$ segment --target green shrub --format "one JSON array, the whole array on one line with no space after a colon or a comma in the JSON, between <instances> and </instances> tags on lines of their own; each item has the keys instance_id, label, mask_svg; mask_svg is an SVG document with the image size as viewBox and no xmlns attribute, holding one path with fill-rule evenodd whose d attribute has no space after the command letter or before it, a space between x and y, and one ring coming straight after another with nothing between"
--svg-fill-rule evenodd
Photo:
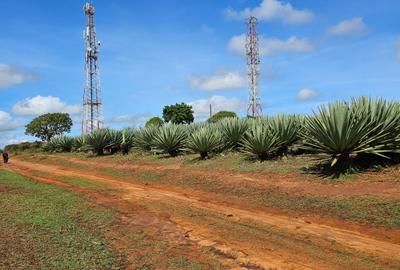
<instances>
[{"instance_id":1,"label":"green shrub","mask_svg":"<svg viewBox=\"0 0 400 270\"><path fill-rule=\"evenodd\" d=\"M85 146L84 145L85 150L89 150L92 151L98 155L103 155L105 149L111 147L115 141L113 141L113 138L109 129L98 129L93 132L85 136L86 141Z\"/></svg>"},{"instance_id":2,"label":"green shrub","mask_svg":"<svg viewBox=\"0 0 400 270\"><path fill-rule=\"evenodd\" d=\"M248 121L244 119L233 118L230 118L222 120L218 123L222 135L222 139L226 149L231 149L235 150L239 148L240 144L240 143L244 137L245 134L248 129L249 123Z\"/></svg>"},{"instance_id":3,"label":"green shrub","mask_svg":"<svg viewBox=\"0 0 400 270\"><path fill-rule=\"evenodd\" d=\"M171 156L177 156L183 149L185 141L187 137L187 133L184 126L176 125L169 125L161 128L157 132L154 137L154 148L153 150L157 153L169 154Z\"/></svg>"},{"instance_id":4,"label":"green shrub","mask_svg":"<svg viewBox=\"0 0 400 270\"><path fill-rule=\"evenodd\" d=\"M386 158L388 153L395 153L399 152L400 112L400 107L398 102L389 102L362 97L354 100L350 103L344 102L336 102L319 108L319 112L312 116L306 118L306 123L303 135L304 139L304 148L308 150L321 155L321 159L330 162L330 166L335 168L339 171L343 171L348 169L352 163L353 158L362 154L370 154Z\"/></svg>"},{"instance_id":5,"label":"green shrub","mask_svg":"<svg viewBox=\"0 0 400 270\"><path fill-rule=\"evenodd\" d=\"M160 128L155 126L151 126L149 127L143 128L137 131L133 139L132 146L135 149L147 152L151 151L154 145L154 138L157 133L158 133Z\"/></svg>"},{"instance_id":6,"label":"green shrub","mask_svg":"<svg viewBox=\"0 0 400 270\"><path fill-rule=\"evenodd\" d=\"M86 141L86 136L84 135L80 135L82 136L78 136L74 138L73 147L73 151L78 151L78 152L83 150L84 145L85 147Z\"/></svg>"},{"instance_id":7,"label":"green shrub","mask_svg":"<svg viewBox=\"0 0 400 270\"><path fill-rule=\"evenodd\" d=\"M164 125L164 120L159 117L153 117L151 118L146 122L145 127L156 126L156 127L160 127Z\"/></svg>"},{"instance_id":8,"label":"green shrub","mask_svg":"<svg viewBox=\"0 0 400 270\"><path fill-rule=\"evenodd\" d=\"M282 146L284 142L280 138L278 134L271 131L268 126L262 125L253 125L246 133L241 143L242 147L241 151L249 158L258 160L263 161L269 158L275 157Z\"/></svg>"},{"instance_id":9,"label":"green shrub","mask_svg":"<svg viewBox=\"0 0 400 270\"><path fill-rule=\"evenodd\" d=\"M128 154L130 150L133 146L135 137L136 135L136 131L132 129L124 129L121 131L122 139L120 144L120 148L123 154Z\"/></svg>"},{"instance_id":10,"label":"green shrub","mask_svg":"<svg viewBox=\"0 0 400 270\"><path fill-rule=\"evenodd\" d=\"M210 117L207 121L209 123L216 123L222 120L222 119L229 118L237 118L237 114L235 112L227 111L220 111Z\"/></svg>"},{"instance_id":11,"label":"green shrub","mask_svg":"<svg viewBox=\"0 0 400 270\"><path fill-rule=\"evenodd\" d=\"M45 151L54 152L71 152L74 142L74 138L65 136L56 136L56 137L51 138L49 142L45 143L44 148Z\"/></svg>"},{"instance_id":12,"label":"green shrub","mask_svg":"<svg viewBox=\"0 0 400 270\"><path fill-rule=\"evenodd\" d=\"M300 138L300 132L301 126L300 122L299 117L292 115L279 115L272 117L268 118L268 125L272 132L276 133L282 143L282 145L279 151L279 155L287 155L290 147L294 145Z\"/></svg>"},{"instance_id":13,"label":"green shrub","mask_svg":"<svg viewBox=\"0 0 400 270\"><path fill-rule=\"evenodd\" d=\"M217 129L210 126L206 126L208 127L203 127L193 133L190 134L188 138L186 143L186 147L189 152L200 154L202 159L209 157L210 153L214 153L221 149L222 144L222 140L220 132Z\"/></svg>"}]
</instances>

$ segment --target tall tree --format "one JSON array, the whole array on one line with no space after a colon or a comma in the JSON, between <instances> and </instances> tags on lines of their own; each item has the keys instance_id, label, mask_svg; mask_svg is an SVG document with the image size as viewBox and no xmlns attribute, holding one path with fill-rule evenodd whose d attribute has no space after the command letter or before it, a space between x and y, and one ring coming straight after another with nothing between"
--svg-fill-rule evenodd
<instances>
[{"instance_id":1,"label":"tall tree","mask_svg":"<svg viewBox=\"0 0 400 270\"><path fill-rule=\"evenodd\" d=\"M30 122L26 127L25 134L34 136L44 141L49 141L53 136L60 135L66 132L70 132L73 123L68 113L49 113L37 117Z\"/></svg>"},{"instance_id":2,"label":"tall tree","mask_svg":"<svg viewBox=\"0 0 400 270\"><path fill-rule=\"evenodd\" d=\"M174 124L189 124L193 122L194 120L192 106L189 105L184 103L176 103L175 105L165 106L163 110L163 118L167 123L170 122Z\"/></svg>"}]
</instances>

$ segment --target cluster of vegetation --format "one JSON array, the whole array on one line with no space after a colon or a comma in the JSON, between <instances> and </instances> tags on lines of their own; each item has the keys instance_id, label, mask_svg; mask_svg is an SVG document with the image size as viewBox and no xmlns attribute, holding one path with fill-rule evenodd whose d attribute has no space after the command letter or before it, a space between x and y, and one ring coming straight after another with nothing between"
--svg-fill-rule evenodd
<instances>
[{"instance_id":1,"label":"cluster of vegetation","mask_svg":"<svg viewBox=\"0 0 400 270\"><path fill-rule=\"evenodd\" d=\"M199 154L201 160L222 152L233 151L242 153L249 159L264 161L270 159L291 155L306 153L314 154L316 158L321 160L322 167L325 171L340 172L348 172L359 168L365 165L365 161L372 162L381 162L385 160L393 160L400 151L400 103L362 97L349 102L339 101L321 107L311 116L281 115L272 117L248 118L238 118L231 114L216 121L212 120L203 123L181 124L174 123L181 117L170 116L169 124L155 120L151 120L155 123L140 129L126 129L118 131L107 129L98 130L88 135L74 138L63 136L55 136L45 144L44 149L52 152L90 151L99 155L120 152L126 154L133 149L141 151L172 156L188 153ZM226 111L221 115L226 116Z\"/></svg>"}]
</instances>

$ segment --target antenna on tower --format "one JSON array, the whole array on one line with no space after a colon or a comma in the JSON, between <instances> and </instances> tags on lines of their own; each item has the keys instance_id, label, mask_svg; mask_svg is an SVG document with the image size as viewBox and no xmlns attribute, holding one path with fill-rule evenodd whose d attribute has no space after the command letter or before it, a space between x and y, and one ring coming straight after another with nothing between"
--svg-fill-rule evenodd
<instances>
[{"instance_id":1,"label":"antenna on tower","mask_svg":"<svg viewBox=\"0 0 400 270\"><path fill-rule=\"evenodd\" d=\"M253 15L247 19L246 52L247 57L248 73L248 78L250 91L248 107L247 111L247 115L254 118L262 115L262 109L261 100L259 94L259 81L260 67L259 44L259 40L257 30L258 20Z\"/></svg>"},{"instance_id":2,"label":"antenna on tower","mask_svg":"<svg viewBox=\"0 0 400 270\"><path fill-rule=\"evenodd\" d=\"M84 6L84 12L87 18L86 27L83 33L83 36L85 44L85 85L83 103L82 134L88 134L93 132L94 130L103 128L104 124L102 108L101 91L99 73L98 59L100 43L97 39L94 19L95 9L92 0L91 3L86 3Z\"/></svg>"}]
</instances>

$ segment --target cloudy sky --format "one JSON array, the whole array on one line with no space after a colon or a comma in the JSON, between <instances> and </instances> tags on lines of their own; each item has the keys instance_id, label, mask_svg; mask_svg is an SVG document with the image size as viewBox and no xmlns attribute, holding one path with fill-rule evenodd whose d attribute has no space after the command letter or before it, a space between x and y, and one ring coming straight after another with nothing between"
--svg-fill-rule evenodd
<instances>
[{"instance_id":1,"label":"cloudy sky","mask_svg":"<svg viewBox=\"0 0 400 270\"><path fill-rule=\"evenodd\" d=\"M198 0L186 1L172 0L138 1L121 0L117 1L95 0L97 31L102 44L100 61L105 120L109 127L137 126L153 115L160 115L164 105L180 102L192 103L198 120L206 118L210 102L216 110L232 110L245 116L247 93L244 48L245 18L250 15L258 16L260 23L260 52L262 56L262 71L260 80L261 96L265 114L288 113L309 113L319 105L333 100L365 95L395 99L399 99L400 71L400 4L398 0L339 0L331 1L309 0ZM35 116L48 112L69 112L76 122L72 134L79 134L84 81L83 72L84 51L82 33L85 21L81 0L49 1L0 1L0 145L33 139L24 135L24 125Z\"/></svg>"}]
</instances>

